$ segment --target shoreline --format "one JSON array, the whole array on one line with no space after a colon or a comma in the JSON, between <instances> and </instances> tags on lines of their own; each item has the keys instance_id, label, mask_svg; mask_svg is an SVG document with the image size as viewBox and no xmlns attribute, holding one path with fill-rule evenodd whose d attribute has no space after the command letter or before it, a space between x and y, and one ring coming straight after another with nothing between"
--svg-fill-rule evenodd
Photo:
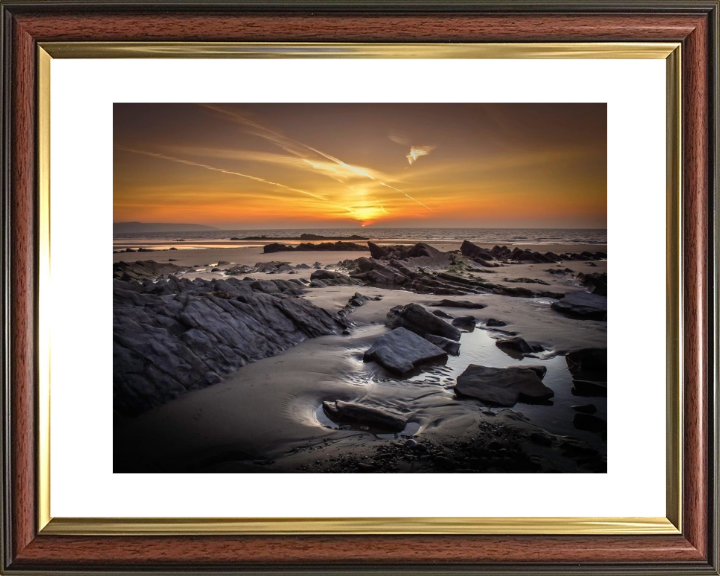
<instances>
[{"instance_id":1,"label":"shoreline","mask_svg":"<svg viewBox=\"0 0 720 576\"><path fill-rule=\"evenodd\" d=\"M229 373L217 384L189 392L133 418L123 419L115 429L115 468L117 472L250 472L339 472L362 471L388 472L487 471L603 471L606 448L602 435L573 426L573 403L593 402L601 418L607 419L605 398L572 397L573 381L563 356L569 349L606 347L606 321L577 320L551 310L552 298L525 298L489 293L450 296L417 293L391 286L331 285L304 288L300 296L276 295L280 300L299 298L331 314L342 314L351 325L349 333L305 338L281 353L250 363ZM478 326L460 336L460 355L406 377L395 377L373 362L363 362L362 355L372 342L391 331L386 324L388 309L413 303L454 316L473 314ZM541 364L549 367L544 382L556 392L552 405L518 404L509 408L485 406L479 400L458 398L453 390L457 376L471 363L499 366ZM179 274L190 281L223 281L232 263L250 266L260 262L287 261L293 266L317 262L336 271L338 262L368 256L362 252L287 252L263 254L261 246L224 249L179 250L168 252L114 254L114 261L176 260L173 264L187 266L202 263L196 270ZM586 290L575 275L607 272L607 260L590 263L579 260L560 264L520 263L476 270L475 277L512 287L563 293ZM388 436L332 423L322 411L322 401L354 401L395 413L410 414L406 431ZM496 346L494 341L506 337L503 330L517 332L521 337L545 350L541 353L516 359ZM246 276L260 282L309 282L315 268L272 273L253 272L237 277L239 282ZM485 305L480 311L431 306L447 298ZM356 292L371 299L348 310L347 304ZM554 245L554 252L580 252L580 246ZM485 325L489 318L501 319L508 326L494 329ZM572 274L550 274L547 269L571 267ZM230 263L213 272L210 265L222 260ZM443 243L430 241L430 245L443 250L454 250ZM536 436L546 437L542 445L529 441ZM525 469L512 470L512 461L521 462ZM522 281L541 279L546 286ZM501 451L515 455L509 461ZM589 245L594 252L603 246Z\"/></svg>"}]
</instances>

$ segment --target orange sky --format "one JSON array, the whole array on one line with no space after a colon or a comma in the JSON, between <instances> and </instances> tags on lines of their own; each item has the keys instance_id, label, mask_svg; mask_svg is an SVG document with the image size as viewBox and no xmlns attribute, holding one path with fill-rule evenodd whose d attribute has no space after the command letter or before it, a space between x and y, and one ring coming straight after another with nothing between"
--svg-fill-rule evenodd
<instances>
[{"instance_id":1,"label":"orange sky","mask_svg":"<svg viewBox=\"0 0 720 576\"><path fill-rule=\"evenodd\" d=\"M459 227L606 228L606 104L114 104L114 221L171 222L207 224L227 229L378 227Z\"/></svg>"}]
</instances>

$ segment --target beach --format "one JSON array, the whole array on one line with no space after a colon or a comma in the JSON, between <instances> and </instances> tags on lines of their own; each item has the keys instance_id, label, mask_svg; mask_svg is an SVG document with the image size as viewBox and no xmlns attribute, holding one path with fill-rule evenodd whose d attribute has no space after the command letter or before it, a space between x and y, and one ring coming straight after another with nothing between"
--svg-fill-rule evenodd
<instances>
[{"instance_id":1,"label":"beach","mask_svg":"<svg viewBox=\"0 0 720 576\"><path fill-rule=\"evenodd\" d=\"M570 351L606 349L606 320L596 315L584 317L553 308L570 293L591 294L585 276L607 274L605 245L529 243L509 246L528 258L543 258L542 254L572 254L574 258L548 262L465 255L473 250L456 240L418 242L420 256L373 258L369 249L263 252L268 241L115 239L114 251L143 248L154 252L115 252L113 262L130 264L149 260L181 268L174 276L203 284L215 281L211 298L234 289L230 279L249 294L260 291L264 302L301 299L342 322L334 332L313 337L293 336L291 344L277 344L282 350L229 371L210 385L196 386L135 415L115 414L114 455L115 472L603 472L606 468L605 424L607 417L605 392L581 389L565 355ZM459 354L423 363L402 375L364 356L378 339L409 324L401 316L389 322L391 309L413 305L458 329ZM458 379L471 365L496 368L538 366L544 369L541 386L552 397L502 405L458 393ZM376 256L397 245L400 256L417 244L375 238ZM373 281L389 267L397 276L417 276L404 284ZM167 280L167 273L135 282L142 293ZM532 350L503 347L497 342L521 338ZM282 270L257 271L256 263L285 263ZM402 429L382 429L383 416L401 422ZM489 255L496 242L472 244ZM243 266L256 270L229 276L229 272ZM164 301L178 298L165 287ZM300 239L281 241L294 249ZM582 259L580 253L605 255ZM229 300L248 297L229 293ZM280 292L268 283L280 281ZM125 291L130 282L116 282ZM472 316L461 325L456 320Z\"/></svg>"}]
</instances>

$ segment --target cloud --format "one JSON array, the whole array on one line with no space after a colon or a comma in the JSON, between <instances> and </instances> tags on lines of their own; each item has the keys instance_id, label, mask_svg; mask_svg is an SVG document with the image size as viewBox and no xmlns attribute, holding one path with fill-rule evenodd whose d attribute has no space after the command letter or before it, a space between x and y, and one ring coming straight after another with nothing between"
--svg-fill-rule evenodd
<instances>
[{"instance_id":1,"label":"cloud","mask_svg":"<svg viewBox=\"0 0 720 576\"><path fill-rule=\"evenodd\" d=\"M402 194L412 201L429 210L429 207L406 192L383 181L380 175L376 175L369 170L346 163L338 158L306 144L288 137L266 126L252 118L213 104L199 104L201 106L231 118L237 123L245 128L248 132L256 135L274 144L289 153L304 160L311 166L339 182L344 183L349 173L364 177ZM327 163L317 162L317 156L329 161L335 165L328 168Z\"/></svg>"},{"instance_id":2,"label":"cloud","mask_svg":"<svg viewBox=\"0 0 720 576\"><path fill-rule=\"evenodd\" d=\"M420 157L429 155L431 151L436 147L432 146L411 146L411 150L406 156L410 165L416 162Z\"/></svg>"},{"instance_id":3,"label":"cloud","mask_svg":"<svg viewBox=\"0 0 720 576\"><path fill-rule=\"evenodd\" d=\"M432 145L425 145L421 146L417 145L413 145L411 140L407 135L395 132L391 132L388 136L389 139L395 143L410 147L410 151L406 156L409 164L412 165L421 157L429 155L431 151L435 149L436 146Z\"/></svg>"}]
</instances>

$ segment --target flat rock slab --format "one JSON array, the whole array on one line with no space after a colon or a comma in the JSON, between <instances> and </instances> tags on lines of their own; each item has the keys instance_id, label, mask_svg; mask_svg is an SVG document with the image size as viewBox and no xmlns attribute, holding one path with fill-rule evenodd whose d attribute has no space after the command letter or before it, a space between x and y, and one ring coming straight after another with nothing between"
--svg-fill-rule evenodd
<instances>
[{"instance_id":1,"label":"flat rock slab","mask_svg":"<svg viewBox=\"0 0 720 576\"><path fill-rule=\"evenodd\" d=\"M447 352L424 338L402 327L399 327L377 339L364 354L364 361L374 361L395 374L403 375L411 371L421 364L437 360L447 359Z\"/></svg>"},{"instance_id":2,"label":"flat rock slab","mask_svg":"<svg viewBox=\"0 0 720 576\"><path fill-rule=\"evenodd\" d=\"M607 297L589 293L584 291L568 292L562 299L552 303L551 307L555 310L574 318L584 319L607 320Z\"/></svg>"},{"instance_id":3,"label":"flat rock slab","mask_svg":"<svg viewBox=\"0 0 720 576\"><path fill-rule=\"evenodd\" d=\"M387 316L386 324L392 328L403 327L423 337L428 334L432 334L445 337L452 340L459 341L461 334L460 330L434 315L417 303L412 303L404 306L397 306L391 309Z\"/></svg>"},{"instance_id":4,"label":"flat rock slab","mask_svg":"<svg viewBox=\"0 0 720 576\"><path fill-rule=\"evenodd\" d=\"M479 303L473 302L466 300L454 300L444 299L437 302L431 304L431 306L438 307L450 307L472 309L482 309L486 307L486 305Z\"/></svg>"},{"instance_id":5,"label":"flat rock slab","mask_svg":"<svg viewBox=\"0 0 720 576\"><path fill-rule=\"evenodd\" d=\"M388 411L352 402L337 401L333 402L327 401L323 401L323 410L328 417L335 422L341 424L347 424L359 426L366 426L369 428L391 432L400 432L406 427L406 419Z\"/></svg>"},{"instance_id":6,"label":"flat rock slab","mask_svg":"<svg viewBox=\"0 0 720 576\"><path fill-rule=\"evenodd\" d=\"M455 389L456 394L475 398L488 405L512 407L519 401L530 403L538 403L547 401L554 396L554 392L542 383L541 379L544 374L542 366L523 367L517 366L502 368L486 367L472 364L458 377Z\"/></svg>"}]
</instances>

